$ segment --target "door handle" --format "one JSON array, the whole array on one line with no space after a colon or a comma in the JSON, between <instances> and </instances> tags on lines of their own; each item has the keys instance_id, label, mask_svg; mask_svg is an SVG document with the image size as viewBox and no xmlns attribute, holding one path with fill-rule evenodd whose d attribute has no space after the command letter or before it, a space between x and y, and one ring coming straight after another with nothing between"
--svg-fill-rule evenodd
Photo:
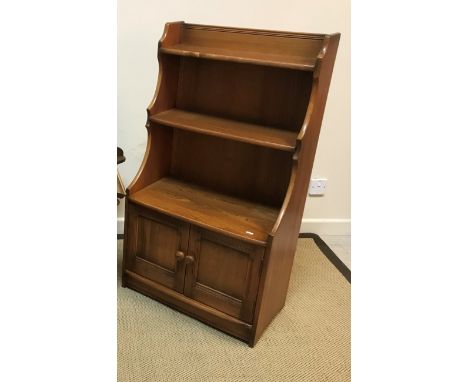
<instances>
[{"instance_id":1,"label":"door handle","mask_svg":"<svg viewBox=\"0 0 468 382\"><path fill-rule=\"evenodd\" d=\"M185 254L181 251L177 251L175 255L176 259L177 263L178 262L182 261L185 257Z\"/></svg>"},{"instance_id":2,"label":"door handle","mask_svg":"<svg viewBox=\"0 0 468 382\"><path fill-rule=\"evenodd\" d=\"M189 264L193 264L194 262L194 257L190 255L188 256L186 256L185 259L186 263Z\"/></svg>"}]
</instances>

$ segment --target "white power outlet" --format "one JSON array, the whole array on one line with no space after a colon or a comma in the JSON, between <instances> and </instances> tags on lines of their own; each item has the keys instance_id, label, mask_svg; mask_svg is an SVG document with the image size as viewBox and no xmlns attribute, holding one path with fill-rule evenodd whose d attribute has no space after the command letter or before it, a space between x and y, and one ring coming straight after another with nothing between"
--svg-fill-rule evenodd
<instances>
[{"instance_id":1,"label":"white power outlet","mask_svg":"<svg viewBox=\"0 0 468 382\"><path fill-rule=\"evenodd\" d=\"M326 190L327 182L328 179L324 178L312 178L309 187L309 195L324 195Z\"/></svg>"}]
</instances>

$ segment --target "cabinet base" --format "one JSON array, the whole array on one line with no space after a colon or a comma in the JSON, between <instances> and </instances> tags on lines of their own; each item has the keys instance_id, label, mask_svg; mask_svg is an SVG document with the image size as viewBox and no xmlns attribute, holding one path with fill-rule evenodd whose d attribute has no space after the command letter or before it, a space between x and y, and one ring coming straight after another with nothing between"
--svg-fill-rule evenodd
<instances>
[{"instance_id":1,"label":"cabinet base","mask_svg":"<svg viewBox=\"0 0 468 382\"><path fill-rule=\"evenodd\" d=\"M122 285L143 294L196 319L216 329L220 330L241 340L253 347L254 343L255 334L251 325L237 319L191 299L182 294L147 279L129 270L125 270L123 276Z\"/></svg>"}]
</instances>

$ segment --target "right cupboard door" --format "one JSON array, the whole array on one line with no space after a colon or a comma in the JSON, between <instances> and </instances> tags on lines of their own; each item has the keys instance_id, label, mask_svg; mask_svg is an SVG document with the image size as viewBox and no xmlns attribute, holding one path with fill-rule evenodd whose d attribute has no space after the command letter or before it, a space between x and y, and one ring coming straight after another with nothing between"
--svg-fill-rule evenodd
<instances>
[{"instance_id":1,"label":"right cupboard door","mask_svg":"<svg viewBox=\"0 0 468 382\"><path fill-rule=\"evenodd\" d=\"M190 229L189 248L188 252L184 293L193 299L248 323L252 322L262 266L264 248L218 234L192 225Z\"/></svg>"}]
</instances>

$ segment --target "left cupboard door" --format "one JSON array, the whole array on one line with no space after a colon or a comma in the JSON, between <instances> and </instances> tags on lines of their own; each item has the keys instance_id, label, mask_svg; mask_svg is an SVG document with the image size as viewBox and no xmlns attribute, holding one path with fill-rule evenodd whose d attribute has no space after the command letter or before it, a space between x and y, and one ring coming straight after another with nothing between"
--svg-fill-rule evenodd
<instances>
[{"instance_id":1,"label":"left cupboard door","mask_svg":"<svg viewBox=\"0 0 468 382\"><path fill-rule=\"evenodd\" d=\"M128 202L126 234L125 257L125 268L150 280L182 293L184 289L185 265L185 258L188 248L189 224L160 213L154 212Z\"/></svg>"}]
</instances>

